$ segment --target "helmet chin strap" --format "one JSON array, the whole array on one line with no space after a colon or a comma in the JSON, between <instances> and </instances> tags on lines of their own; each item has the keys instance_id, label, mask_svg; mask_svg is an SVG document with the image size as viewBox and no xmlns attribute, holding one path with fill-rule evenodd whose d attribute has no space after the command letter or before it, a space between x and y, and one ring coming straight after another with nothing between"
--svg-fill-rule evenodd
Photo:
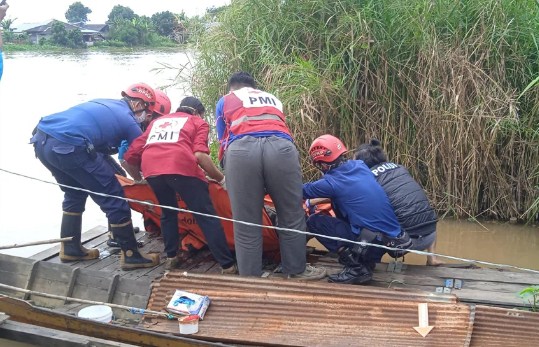
<instances>
[{"instance_id":1,"label":"helmet chin strap","mask_svg":"<svg viewBox=\"0 0 539 347\"><path fill-rule=\"evenodd\" d=\"M346 161L344 160L340 160L331 164L326 163L322 162L316 162L315 165L318 169L324 173L325 173L341 165Z\"/></svg>"}]
</instances>

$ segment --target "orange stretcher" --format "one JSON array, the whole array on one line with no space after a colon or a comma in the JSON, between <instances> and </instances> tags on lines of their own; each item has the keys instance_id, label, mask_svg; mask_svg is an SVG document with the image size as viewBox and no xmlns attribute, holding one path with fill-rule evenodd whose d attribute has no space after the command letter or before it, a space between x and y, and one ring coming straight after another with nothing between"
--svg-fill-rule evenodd
<instances>
[{"instance_id":1,"label":"orange stretcher","mask_svg":"<svg viewBox=\"0 0 539 347\"><path fill-rule=\"evenodd\" d=\"M179 212L178 225L178 231L181 237L181 249L185 251L199 250L206 245L206 240L194 217L191 213L183 212ZM146 184L137 184L132 180L117 174L117 178L122 186L126 197L155 204L159 204L150 186ZM143 215L146 231L151 233L160 234L160 224L161 208L159 207L130 202L130 207ZM228 193L218 183L210 182L209 187L209 193L215 209L218 216L232 218L231 208ZM263 240L263 251L266 257L278 258L279 250L279 241L277 233L274 229L265 228L262 230ZM221 221L229 248L234 251L234 238L233 223L229 221ZM273 226L272 221L266 210L263 210L263 225L268 226ZM187 209L187 207L178 194L178 205L180 208ZM270 199L266 197L265 202L268 207L273 207Z\"/></svg>"}]
</instances>

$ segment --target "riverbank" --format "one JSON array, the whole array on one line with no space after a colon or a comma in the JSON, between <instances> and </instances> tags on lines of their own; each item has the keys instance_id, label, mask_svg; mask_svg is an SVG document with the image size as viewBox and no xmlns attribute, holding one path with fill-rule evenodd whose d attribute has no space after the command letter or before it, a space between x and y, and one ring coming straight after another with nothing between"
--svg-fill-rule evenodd
<instances>
[{"instance_id":1,"label":"riverbank","mask_svg":"<svg viewBox=\"0 0 539 347\"><path fill-rule=\"evenodd\" d=\"M59 53L82 52L90 51L107 52L121 52L130 53L142 50L168 52L176 52L188 46L185 44L167 44L151 46L132 46L100 45L83 48L79 48L75 49L71 48L53 45L18 44L14 43L4 43L2 50L5 53L27 52L38 53Z\"/></svg>"}]
</instances>

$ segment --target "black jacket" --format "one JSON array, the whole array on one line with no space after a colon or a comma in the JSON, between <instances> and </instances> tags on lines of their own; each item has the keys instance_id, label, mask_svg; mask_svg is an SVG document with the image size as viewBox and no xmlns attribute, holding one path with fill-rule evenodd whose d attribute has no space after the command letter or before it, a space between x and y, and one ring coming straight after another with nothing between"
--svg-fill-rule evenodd
<instances>
[{"instance_id":1,"label":"black jacket","mask_svg":"<svg viewBox=\"0 0 539 347\"><path fill-rule=\"evenodd\" d=\"M402 228L411 236L421 236L429 234L436 230L437 215L431 206L423 189L413 178L409 173L407 169L400 165L385 162L374 166L370 168L378 182L386 193Z\"/></svg>"}]
</instances>

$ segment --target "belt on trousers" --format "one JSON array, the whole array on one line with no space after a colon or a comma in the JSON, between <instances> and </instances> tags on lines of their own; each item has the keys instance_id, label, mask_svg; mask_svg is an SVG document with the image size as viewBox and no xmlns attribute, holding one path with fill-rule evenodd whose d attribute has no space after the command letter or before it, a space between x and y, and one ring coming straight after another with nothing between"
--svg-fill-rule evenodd
<instances>
[{"instance_id":1,"label":"belt on trousers","mask_svg":"<svg viewBox=\"0 0 539 347\"><path fill-rule=\"evenodd\" d=\"M279 116L271 114L261 114L263 115L253 116L243 116L233 121L230 126L234 127L242 123L247 121L258 120L273 120L284 121Z\"/></svg>"}]
</instances>

